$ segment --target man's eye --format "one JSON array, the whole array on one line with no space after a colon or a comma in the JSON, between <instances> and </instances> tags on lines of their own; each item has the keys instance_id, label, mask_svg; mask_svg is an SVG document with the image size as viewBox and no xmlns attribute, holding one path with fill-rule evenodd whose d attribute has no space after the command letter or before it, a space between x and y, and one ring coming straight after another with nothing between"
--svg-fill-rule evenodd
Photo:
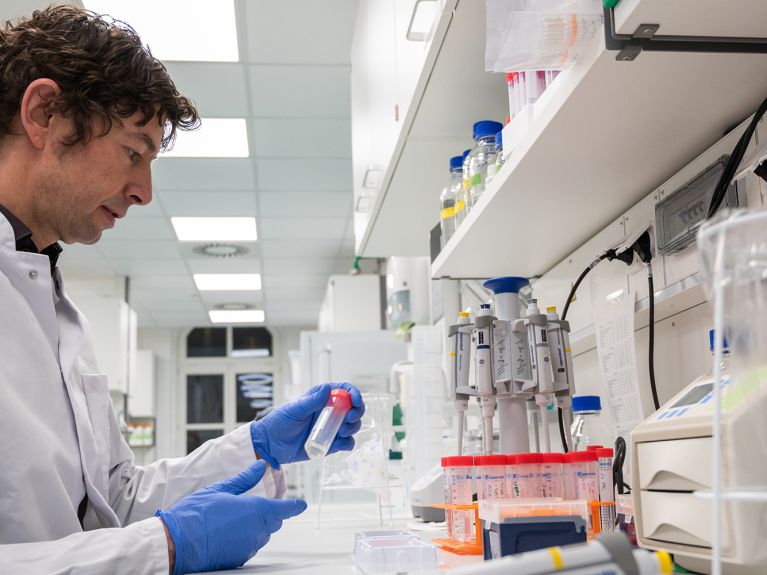
<instances>
[{"instance_id":1,"label":"man's eye","mask_svg":"<svg viewBox=\"0 0 767 575\"><path fill-rule=\"evenodd\" d=\"M141 155L137 152L134 150L129 148L128 151L129 158L131 162L137 162L141 159Z\"/></svg>"}]
</instances>

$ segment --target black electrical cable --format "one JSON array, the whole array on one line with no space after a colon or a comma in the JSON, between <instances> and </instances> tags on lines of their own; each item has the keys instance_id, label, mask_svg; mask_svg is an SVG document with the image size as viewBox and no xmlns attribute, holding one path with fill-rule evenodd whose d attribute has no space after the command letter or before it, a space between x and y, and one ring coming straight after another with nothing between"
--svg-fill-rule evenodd
<instances>
[{"instance_id":1,"label":"black electrical cable","mask_svg":"<svg viewBox=\"0 0 767 575\"><path fill-rule=\"evenodd\" d=\"M623 437L618 436L616 440L615 445L613 467L613 480L614 486L619 494L630 493L631 489L629 485L624 482L623 475L623 469L626 453L626 443Z\"/></svg>"},{"instance_id":2,"label":"black electrical cable","mask_svg":"<svg viewBox=\"0 0 767 575\"><path fill-rule=\"evenodd\" d=\"M655 411L659 409L660 405L656 386L654 366L654 318L655 314L654 295L654 287L652 267L650 262L646 262L648 280L649 302L649 346L648 361L650 384Z\"/></svg>"},{"instance_id":3,"label":"black electrical cable","mask_svg":"<svg viewBox=\"0 0 767 575\"><path fill-rule=\"evenodd\" d=\"M564 422L563 409L560 407L558 407L558 418L560 437L564 453L568 453L569 450L566 438L565 427Z\"/></svg>"},{"instance_id":4,"label":"black electrical cable","mask_svg":"<svg viewBox=\"0 0 767 575\"><path fill-rule=\"evenodd\" d=\"M726 196L726 193L735 175L737 169L741 163L759 121L767 111L767 99L765 99L757 110L748 126L738 141L732 153L725 166L722 174L717 184L709 206L707 218L711 218L718 210Z\"/></svg>"}]
</instances>

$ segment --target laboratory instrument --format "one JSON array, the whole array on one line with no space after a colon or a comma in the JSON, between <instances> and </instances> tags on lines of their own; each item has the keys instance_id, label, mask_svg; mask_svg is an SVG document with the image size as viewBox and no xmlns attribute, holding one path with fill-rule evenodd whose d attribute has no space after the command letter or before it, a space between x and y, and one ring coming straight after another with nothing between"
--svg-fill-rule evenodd
<instances>
[{"instance_id":1,"label":"laboratory instrument","mask_svg":"<svg viewBox=\"0 0 767 575\"><path fill-rule=\"evenodd\" d=\"M547 307L548 336L554 381L554 393L556 398L559 416L561 420L560 428L564 443L569 451L573 450L572 435L564 431L571 429L573 419L572 404L572 397L576 392L573 374L573 367L570 340L570 323L559 317L556 306Z\"/></svg>"},{"instance_id":2,"label":"laboratory instrument","mask_svg":"<svg viewBox=\"0 0 767 575\"><path fill-rule=\"evenodd\" d=\"M615 442L613 436L601 419L601 400L599 396L587 396L576 396L572 398L572 408L574 416L571 432L574 451L584 451L590 445L609 446Z\"/></svg>"},{"instance_id":3,"label":"laboratory instrument","mask_svg":"<svg viewBox=\"0 0 767 575\"><path fill-rule=\"evenodd\" d=\"M420 519L425 522L439 522L446 521L447 517L445 509L434 506L445 504L445 492L443 475L443 471L441 465L437 464L416 480L410 488L410 495L409 499L412 512L414 517Z\"/></svg>"},{"instance_id":4,"label":"laboratory instrument","mask_svg":"<svg viewBox=\"0 0 767 575\"><path fill-rule=\"evenodd\" d=\"M669 554L663 551L653 552L633 548L622 534L608 534L588 543L563 547L552 547L511 556L456 570L454 575L546 575L551 573L581 575L601 575L609 573L615 575L670 575L673 571L673 562Z\"/></svg>"},{"instance_id":5,"label":"laboratory instrument","mask_svg":"<svg viewBox=\"0 0 767 575\"><path fill-rule=\"evenodd\" d=\"M354 561L357 567L364 573L372 575L392 574L406 572L433 571L437 565L437 555L435 546L419 539L415 534L402 530L396 530L382 531L363 531L355 534Z\"/></svg>"},{"instance_id":6,"label":"laboratory instrument","mask_svg":"<svg viewBox=\"0 0 767 575\"><path fill-rule=\"evenodd\" d=\"M322 410L312 429L304 447L309 458L316 459L324 457L328 452L347 414L352 409L351 397L348 391L341 389L332 389L326 405Z\"/></svg>"},{"instance_id":7,"label":"laboratory instrument","mask_svg":"<svg viewBox=\"0 0 767 575\"><path fill-rule=\"evenodd\" d=\"M710 573L713 539L711 515L713 500L696 494L709 492L713 486L712 469L714 462L714 421L713 412L715 376L711 368L664 404L631 433L631 480L637 542L643 547L654 549L663 547L673 553L677 563L695 572ZM764 415L767 411L767 392L763 378L753 378L744 390L735 384L729 350L723 350L723 360L718 368L721 373L721 394L723 409L721 425L723 443L720 466L733 486L740 486L767 495L767 472L764 437ZM747 575L764 574L767 570L767 551L764 545L764 533L767 528L767 502L725 501L723 506L725 513L721 520L723 552L722 559L725 571ZM729 342L732 346L737 337L730 331ZM756 305L753 298L743 306L752 307ZM715 340L711 333L710 345L713 352Z\"/></svg>"},{"instance_id":8,"label":"laboratory instrument","mask_svg":"<svg viewBox=\"0 0 767 575\"><path fill-rule=\"evenodd\" d=\"M454 390L456 410L458 414L457 421L457 454L463 454L463 436L465 424L465 413L468 408L468 395L464 392L457 391L460 389L467 390L470 372L471 335L473 330L469 312L459 312L458 323L448 327L448 384L450 389Z\"/></svg>"},{"instance_id":9,"label":"laboratory instrument","mask_svg":"<svg viewBox=\"0 0 767 575\"><path fill-rule=\"evenodd\" d=\"M511 500L480 501L479 506L479 515L482 525L484 559L488 560L558 545L570 545L587 541L588 508L585 501L564 501L557 499L530 499L521 501Z\"/></svg>"},{"instance_id":10,"label":"laboratory instrument","mask_svg":"<svg viewBox=\"0 0 767 575\"><path fill-rule=\"evenodd\" d=\"M495 135L503 129L503 125L494 121L481 121L474 124L473 129L473 138L475 143L471 150L467 159L468 169L468 194L471 198L471 205L475 206L484 192L488 167L496 163Z\"/></svg>"},{"instance_id":11,"label":"laboratory instrument","mask_svg":"<svg viewBox=\"0 0 767 575\"><path fill-rule=\"evenodd\" d=\"M481 304L478 315L475 319L472 337L472 349L475 360L475 385L476 393L480 399L480 403L482 422L484 453L489 454L493 452L493 419L495 412L496 400L493 386L492 337L494 323L496 318L492 314L490 304Z\"/></svg>"}]
</instances>

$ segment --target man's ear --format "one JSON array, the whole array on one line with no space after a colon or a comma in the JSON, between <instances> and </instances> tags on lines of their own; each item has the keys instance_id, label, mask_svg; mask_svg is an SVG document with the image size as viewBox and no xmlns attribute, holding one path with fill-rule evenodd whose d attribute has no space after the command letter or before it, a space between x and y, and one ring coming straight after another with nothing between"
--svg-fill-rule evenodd
<instances>
[{"instance_id":1,"label":"man's ear","mask_svg":"<svg viewBox=\"0 0 767 575\"><path fill-rule=\"evenodd\" d=\"M38 149L43 149L50 133L50 121L53 114L50 106L62 91L55 81L47 78L39 78L30 83L23 94L20 111L20 121L23 128L33 146Z\"/></svg>"}]
</instances>

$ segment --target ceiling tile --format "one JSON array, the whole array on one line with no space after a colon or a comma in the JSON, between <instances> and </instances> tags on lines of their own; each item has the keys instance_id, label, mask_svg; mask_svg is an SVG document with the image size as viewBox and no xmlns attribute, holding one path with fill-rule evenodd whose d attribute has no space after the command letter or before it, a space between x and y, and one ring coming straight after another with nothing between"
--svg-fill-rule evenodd
<instances>
[{"instance_id":1,"label":"ceiling tile","mask_svg":"<svg viewBox=\"0 0 767 575\"><path fill-rule=\"evenodd\" d=\"M207 326L211 324L206 312L201 309L198 313L180 312L152 312L151 315L157 326L168 327L184 327Z\"/></svg>"},{"instance_id":2,"label":"ceiling tile","mask_svg":"<svg viewBox=\"0 0 767 575\"><path fill-rule=\"evenodd\" d=\"M350 118L350 69L348 65L340 66L250 65L249 70L252 104L252 114L257 117L322 118Z\"/></svg>"},{"instance_id":3,"label":"ceiling tile","mask_svg":"<svg viewBox=\"0 0 767 575\"><path fill-rule=\"evenodd\" d=\"M76 244L61 244L63 250L60 256L60 261L85 260L91 260L102 259L103 255L98 248L100 244L88 245L74 243Z\"/></svg>"},{"instance_id":4,"label":"ceiling tile","mask_svg":"<svg viewBox=\"0 0 767 575\"><path fill-rule=\"evenodd\" d=\"M309 330L315 330L318 322L318 313L296 312L279 312L269 313L267 310L266 317L266 325L301 326Z\"/></svg>"},{"instance_id":5,"label":"ceiling tile","mask_svg":"<svg viewBox=\"0 0 767 575\"><path fill-rule=\"evenodd\" d=\"M247 56L250 62L343 64L349 62L357 1L353 0L282 0L278 3L271 0L248 0L245 4L247 28L249 33L247 40Z\"/></svg>"},{"instance_id":6,"label":"ceiling tile","mask_svg":"<svg viewBox=\"0 0 767 575\"><path fill-rule=\"evenodd\" d=\"M331 218L345 218L350 214L352 207L352 193L347 191L335 192L259 192L260 217L264 218L281 217L308 217Z\"/></svg>"},{"instance_id":7,"label":"ceiling tile","mask_svg":"<svg viewBox=\"0 0 767 575\"><path fill-rule=\"evenodd\" d=\"M300 119L282 118L255 118L250 123L254 145L251 156L273 158L351 158L351 118L304 118ZM287 133L291 137L284 137Z\"/></svg>"},{"instance_id":8,"label":"ceiling tile","mask_svg":"<svg viewBox=\"0 0 767 575\"><path fill-rule=\"evenodd\" d=\"M244 65L235 63L167 62L166 65L174 82L181 93L192 100L200 113L201 117L244 117L249 115L246 86L246 71Z\"/></svg>"},{"instance_id":9,"label":"ceiling tile","mask_svg":"<svg viewBox=\"0 0 767 575\"><path fill-rule=\"evenodd\" d=\"M113 229L107 230L103 233L102 237L104 241L123 240L170 240L176 238L167 219L163 218L149 218L129 217L118 221Z\"/></svg>"},{"instance_id":10,"label":"ceiling tile","mask_svg":"<svg viewBox=\"0 0 767 575\"><path fill-rule=\"evenodd\" d=\"M138 302L143 306L144 310L152 314L157 312L162 313L171 312L175 313L180 312L186 312L190 314L196 314L206 309L200 300L180 300L176 300L161 301L143 300L132 300L131 304Z\"/></svg>"},{"instance_id":11,"label":"ceiling tile","mask_svg":"<svg viewBox=\"0 0 767 575\"><path fill-rule=\"evenodd\" d=\"M255 180L252 160L244 158L161 158L156 161L154 169L154 186L159 189L212 191L217 190L252 190L255 186Z\"/></svg>"},{"instance_id":12,"label":"ceiling tile","mask_svg":"<svg viewBox=\"0 0 767 575\"><path fill-rule=\"evenodd\" d=\"M264 239L342 239L346 219L334 218L262 218L261 223L262 232L259 236Z\"/></svg>"},{"instance_id":13,"label":"ceiling tile","mask_svg":"<svg viewBox=\"0 0 767 575\"><path fill-rule=\"evenodd\" d=\"M313 275L305 274L300 276L292 275L266 275L263 279L263 287L266 293L267 300L271 293L285 288L290 289L296 286L301 286L305 288L312 288L310 287L325 289L328 281L328 275Z\"/></svg>"},{"instance_id":14,"label":"ceiling tile","mask_svg":"<svg viewBox=\"0 0 767 575\"><path fill-rule=\"evenodd\" d=\"M108 258L167 259L179 258L179 253L178 244L176 240L109 240L105 239L98 243L99 251Z\"/></svg>"},{"instance_id":15,"label":"ceiling tile","mask_svg":"<svg viewBox=\"0 0 767 575\"><path fill-rule=\"evenodd\" d=\"M306 274L316 275L329 274L334 270L336 260L332 259L309 258L303 259L291 258L293 259L265 259L263 263L264 267L264 274L269 275L273 274L280 275L288 275L293 274L297 275Z\"/></svg>"},{"instance_id":16,"label":"ceiling tile","mask_svg":"<svg viewBox=\"0 0 767 575\"><path fill-rule=\"evenodd\" d=\"M182 259L110 259L114 271L122 275L133 276L164 274L179 274L186 271L186 267Z\"/></svg>"},{"instance_id":17,"label":"ceiling tile","mask_svg":"<svg viewBox=\"0 0 767 575\"><path fill-rule=\"evenodd\" d=\"M97 276L103 274L113 274L114 270L110 262L106 258L92 259L68 259L66 255L62 254L58 264L62 271L65 283L68 276Z\"/></svg>"},{"instance_id":18,"label":"ceiling tile","mask_svg":"<svg viewBox=\"0 0 767 575\"><path fill-rule=\"evenodd\" d=\"M268 299L266 310L269 313L286 313L309 314L318 314L320 310L321 304L321 300L299 301L291 301L293 302L282 301L274 302Z\"/></svg>"},{"instance_id":19,"label":"ceiling tile","mask_svg":"<svg viewBox=\"0 0 767 575\"><path fill-rule=\"evenodd\" d=\"M256 159L259 189L266 190L315 191L335 191L352 190L352 164L350 159Z\"/></svg>"},{"instance_id":20,"label":"ceiling tile","mask_svg":"<svg viewBox=\"0 0 767 575\"><path fill-rule=\"evenodd\" d=\"M264 240L260 242L263 256L264 259L275 258L304 258L321 257L328 258L337 256L339 251L339 242L336 240L315 240L311 241L303 240Z\"/></svg>"},{"instance_id":21,"label":"ceiling tile","mask_svg":"<svg viewBox=\"0 0 767 575\"><path fill-rule=\"evenodd\" d=\"M130 285L132 290L192 290L197 291L191 276L184 269L184 273L174 275L168 274L161 274L150 276L141 276L136 278L132 278Z\"/></svg>"},{"instance_id":22,"label":"ceiling tile","mask_svg":"<svg viewBox=\"0 0 767 575\"><path fill-rule=\"evenodd\" d=\"M148 204L133 206L129 209L127 217L130 218L137 217L164 217L165 213L163 212L161 203L157 199L157 190L153 190L153 200Z\"/></svg>"},{"instance_id":23,"label":"ceiling tile","mask_svg":"<svg viewBox=\"0 0 767 575\"><path fill-rule=\"evenodd\" d=\"M230 292L200 292L200 300L207 309L211 309L214 306L227 303L243 303L253 305L263 309L264 297L263 292L243 291L232 291Z\"/></svg>"},{"instance_id":24,"label":"ceiling tile","mask_svg":"<svg viewBox=\"0 0 767 575\"><path fill-rule=\"evenodd\" d=\"M166 214L170 217L175 216L256 216L256 201L255 192L251 190L246 191L164 191L158 194L159 199L163 206Z\"/></svg>"},{"instance_id":25,"label":"ceiling tile","mask_svg":"<svg viewBox=\"0 0 767 575\"><path fill-rule=\"evenodd\" d=\"M187 264L191 273L261 273L262 270L260 261L255 259L239 258L216 259L208 258L188 259Z\"/></svg>"},{"instance_id":26,"label":"ceiling tile","mask_svg":"<svg viewBox=\"0 0 767 575\"><path fill-rule=\"evenodd\" d=\"M322 301L324 298L326 287L325 285L305 285L299 280L292 285L269 289L267 296L267 302L271 303L276 301L285 300L291 301L300 300L311 300Z\"/></svg>"}]
</instances>

